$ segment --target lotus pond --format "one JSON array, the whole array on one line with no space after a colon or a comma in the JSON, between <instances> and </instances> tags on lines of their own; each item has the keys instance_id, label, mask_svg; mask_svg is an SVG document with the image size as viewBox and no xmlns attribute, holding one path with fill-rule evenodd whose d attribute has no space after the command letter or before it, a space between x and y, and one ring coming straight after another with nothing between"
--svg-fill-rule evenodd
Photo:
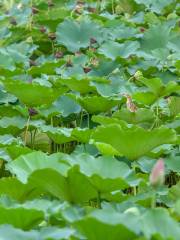
<instances>
[{"instance_id":1,"label":"lotus pond","mask_svg":"<svg viewBox=\"0 0 180 240\"><path fill-rule=\"evenodd\" d=\"M0 0L0 240L156 240L180 240L180 86L180 4L178 0L89 0L85 1L65 0Z\"/></svg>"}]
</instances>

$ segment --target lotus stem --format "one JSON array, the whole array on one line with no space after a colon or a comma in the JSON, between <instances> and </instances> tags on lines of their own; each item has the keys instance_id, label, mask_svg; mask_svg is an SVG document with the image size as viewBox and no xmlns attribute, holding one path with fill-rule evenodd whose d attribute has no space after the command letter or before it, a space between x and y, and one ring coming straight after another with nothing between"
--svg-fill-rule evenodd
<instances>
[{"instance_id":1,"label":"lotus stem","mask_svg":"<svg viewBox=\"0 0 180 240\"><path fill-rule=\"evenodd\" d=\"M30 117L29 115L26 125L26 128L24 138L24 143L26 147L27 141L27 136L29 127Z\"/></svg>"},{"instance_id":2,"label":"lotus stem","mask_svg":"<svg viewBox=\"0 0 180 240\"><path fill-rule=\"evenodd\" d=\"M156 193L153 193L152 195L151 204L151 208L156 208Z\"/></svg>"},{"instance_id":3,"label":"lotus stem","mask_svg":"<svg viewBox=\"0 0 180 240\"><path fill-rule=\"evenodd\" d=\"M101 206L101 195L100 191L98 191L97 198L97 205L99 209L103 208Z\"/></svg>"},{"instance_id":4,"label":"lotus stem","mask_svg":"<svg viewBox=\"0 0 180 240\"><path fill-rule=\"evenodd\" d=\"M112 13L114 14L115 13L114 4L114 0L112 0Z\"/></svg>"}]
</instances>

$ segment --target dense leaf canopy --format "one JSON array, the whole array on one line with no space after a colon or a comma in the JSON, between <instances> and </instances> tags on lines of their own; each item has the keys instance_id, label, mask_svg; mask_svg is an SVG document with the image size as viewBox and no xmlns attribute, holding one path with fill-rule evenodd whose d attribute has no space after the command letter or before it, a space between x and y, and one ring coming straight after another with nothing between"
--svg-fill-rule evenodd
<instances>
[{"instance_id":1,"label":"dense leaf canopy","mask_svg":"<svg viewBox=\"0 0 180 240\"><path fill-rule=\"evenodd\" d=\"M180 235L180 66L180 5L178 0L47 0L5 0L0 2L0 240L161 240L180 240Z\"/></svg>"}]
</instances>

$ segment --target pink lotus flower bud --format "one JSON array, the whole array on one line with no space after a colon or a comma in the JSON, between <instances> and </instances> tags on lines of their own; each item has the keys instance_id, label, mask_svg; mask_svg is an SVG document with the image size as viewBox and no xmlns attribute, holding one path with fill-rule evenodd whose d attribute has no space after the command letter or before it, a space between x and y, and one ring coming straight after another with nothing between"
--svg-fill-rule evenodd
<instances>
[{"instance_id":1,"label":"pink lotus flower bud","mask_svg":"<svg viewBox=\"0 0 180 240\"><path fill-rule=\"evenodd\" d=\"M151 171L150 178L149 177L150 183L153 186L158 186L163 184L165 180L165 168L163 159L159 159L154 166Z\"/></svg>"}]
</instances>

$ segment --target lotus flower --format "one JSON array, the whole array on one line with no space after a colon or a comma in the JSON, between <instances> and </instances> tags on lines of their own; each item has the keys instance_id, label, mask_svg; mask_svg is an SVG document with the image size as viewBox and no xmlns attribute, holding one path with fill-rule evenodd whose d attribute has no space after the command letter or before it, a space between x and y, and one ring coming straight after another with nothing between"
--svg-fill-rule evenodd
<instances>
[{"instance_id":1,"label":"lotus flower","mask_svg":"<svg viewBox=\"0 0 180 240\"><path fill-rule=\"evenodd\" d=\"M158 186L163 184L165 179L165 168L163 159L159 159L156 163L152 169L150 176L150 184L153 186Z\"/></svg>"}]
</instances>

